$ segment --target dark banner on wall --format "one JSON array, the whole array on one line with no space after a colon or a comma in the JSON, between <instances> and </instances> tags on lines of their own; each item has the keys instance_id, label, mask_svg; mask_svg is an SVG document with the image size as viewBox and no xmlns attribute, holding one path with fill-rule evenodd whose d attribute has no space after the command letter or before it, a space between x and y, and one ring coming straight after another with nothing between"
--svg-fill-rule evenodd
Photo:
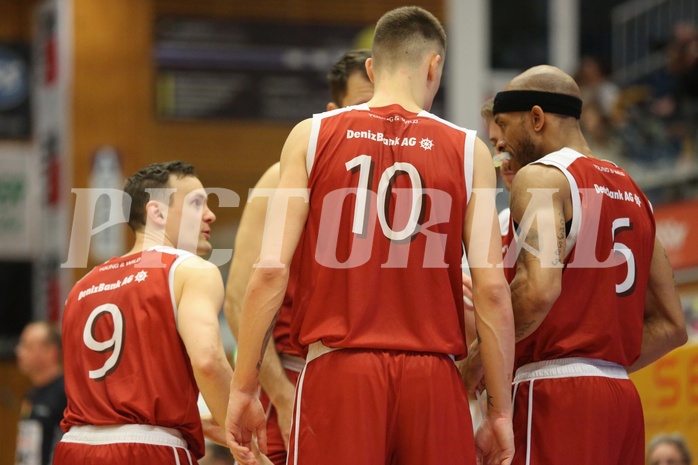
<instances>
[{"instance_id":1,"label":"dark banner on wall","mask_svg":"<svg viewBox=\"0 0 698 465\"><path fill-rule=\"evenodd\" d=\"M373 25L353 25L249 23L201 19L167 17L157 21L154 54L156 72L156 110L159 117L165 119L246 119L296 122L324 110L330 98L325 75L347 49L371 47ZM432 110L436 114L442 105L438 101Z\"/></svg>"},{"instance_id":2,"label":"dark banner on wall","mask_svg":"<svg viewBox=\"0 0 698 465\"><path fill-rule=\"evenodd\" d=\"M28 139L31 134L30 73L29 45L21 43L0 43L0 139Z\"/></svg>"}]
</instances>

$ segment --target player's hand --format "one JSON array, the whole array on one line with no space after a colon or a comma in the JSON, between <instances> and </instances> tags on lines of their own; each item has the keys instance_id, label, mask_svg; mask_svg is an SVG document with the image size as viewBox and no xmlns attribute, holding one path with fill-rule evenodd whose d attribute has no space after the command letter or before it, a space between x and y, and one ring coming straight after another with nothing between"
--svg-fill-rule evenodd
<instances>
[{"instance_id":1,"label":"player's hand","mask_svg":"<svg viewBox=\"0 0 698 465\"><path fill-rule=\"evenodd\" d=\"M511 419L501 417L496 419L486 418L484 419L475 436L477 465L510 465L513 459L514 453L514 441L512 423Z\"/></svg>"},{"instance_id":2,"label":"player's hand","mask_svg":"<svg viewBox=\"0 0 698 465\"><path fill-rule=\"evenodd\" d=\"M253 440L256 435L261 453L267 453L266 422L266 417L261 403L256 395L232 389L230 395L226 420L226 437L228 446L237 462L241 465L255 465L259 463L256 458L253 451Z\"/></svg>"}]
</instances>

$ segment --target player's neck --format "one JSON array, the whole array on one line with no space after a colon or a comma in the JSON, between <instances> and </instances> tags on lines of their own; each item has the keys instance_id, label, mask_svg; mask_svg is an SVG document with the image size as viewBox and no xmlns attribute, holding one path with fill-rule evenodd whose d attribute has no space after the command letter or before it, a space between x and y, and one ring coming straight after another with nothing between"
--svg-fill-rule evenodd
<instances>
[{"instance_id":1,"label":"player's neck","mask_svg":"<svg viewBox=\"0 0 698 465\"><path fill-rule=\"evenodd\" d=\"M163 246L174 247L174 246L163 233L150 233L147 231L139 231L135 233L135 241L133 246L130 251L123 256L126 256L142 252L144 250L157 246Z\"/></svg>"},{"instance_id":2,"label":"player's neck","mask_svg":"<svg viewBox=\"0 0 698 465\"><path fill-rule=\"evenodd\" d=\"M572 130L565 132L565 136L557 139L558 140L552 139L550 146L545 148L544 153L551 153L559 150L565 147L576 151L588 157L595 158L590 148L581 132L577 133Z\"/></svg>"},{"instance_id":3,"label":"player's neck","mask_svg":"<svg viewBox=\"0 0 698 465\"><path fill-rule=\"evenodd\" d=\"M406 79L404 76L398 75L396 76L386 76L376 82L373 98L368 103L369 107L381 107L396 104L411 112L418 113L424 109L423 103L425 99L423 92L419 92L411 83L414 81Z\"/></svg>"}]
</instances>

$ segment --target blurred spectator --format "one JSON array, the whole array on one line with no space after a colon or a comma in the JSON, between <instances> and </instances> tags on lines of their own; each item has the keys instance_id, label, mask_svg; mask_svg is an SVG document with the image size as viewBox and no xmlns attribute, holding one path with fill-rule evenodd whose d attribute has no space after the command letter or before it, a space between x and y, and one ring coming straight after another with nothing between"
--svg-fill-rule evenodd
<instances>
[{"instance_id":1,"label":"blurred spectator","mask_svg":"<svg viewBox=\"0 0 698 465\"><path fill-rule=\"evenodd\" d=\"M618 108L622 111L618 113L619 134L623 143L623 150L626 157L641 164L657 166L676 166L677 161L684 163L689 162L695 151L696 125L698 118L698 31L693 24L685 23L677 23L669 40L658 44L664 51L666 58L666 66L621 92Z\"/></svg>"},{"instance_id":2,"label":"blurred spectator","mask_svg":"<svg viewBox=\"0 0 698 465\"><path fill-rule=\"evenodd\" d=\"M685 155L695 154L696 144L696 138L698 130L698 30L692 23L678 23L674 29L673 41L670 47L674 71L678 79L678 90L677 95L678 113L685 123L685 129L683 150Z\"/></svg>"},{"instance_id":3,"label":"blurred spectator","mask_svg":"<svg viewBox=\"0 0 698 465\"><path fill-rule=\"evenodd\" d=\"M585 137L593 153L599 158L611 161L617 164L622 165L620 158L621 148L611 116L604 111L601 104L598 101L592 100L590 101L584 101L582 113L580 119L580 126Z\"/></svg>"},{"instance_id":4,"label":"blurred spectator","mask_svg":"<svg viewBox=\"0 0 698 465\"><path fill-rule=\"evenodd\" d=\"M678 77L679 85L679 97L693 99L698 98L698 30L694 24L681 22L676 24L674 28L673 38L668 47L668 52L670 59L670 66L674 74Z\"/></svg>"},{"instance_id":5,"label":"blurred spectator","mask_svg":"<svg viewBox=\"0 0 698 465\"><path fill-rule=\"evenodd\" d=\"M676 434L667 435L661 434L654 437L649 443L647 450L646 465L692 465L692 460L691 453L683 436Z\"/></svg>"},{"instance_id":6,"label":"blurred spectator","mask_svg":"<svg viewBox=\"0 0 698 465\"><path fill-rule=\"evenodd\" d=\"M27 325L22 332L16 351L19 370L28 377L32 387L24 398L21 409L16 454L16 465L50 465L53 449L62 436L62 432L59 426L67 403L64 387L60 333L55 326L45 322L35 322Z\"/></svg>"},{"instance_id":7,"label":"blurred spectator","mask_svg":"<svg viewBox=\"0 0 698 465\"><path fill-rule=\"evenodd\" d=\"M597 58L590 56L583 56L580 61L580 66L575 76L575 80L579 86L584 104L580 122L581 128L593 152L600 158L620 164L619 156L622 151L616 136L615 125L615 113L620 92L619 88L614 82L610 80L608 68Z\"/></svg>"},{"instance_id":8,"label":"blurred spectator","mask_svg":"<svg viewBox=\"0 0 698 465\"><path fill-rule=\"evenodd\" d=\"M610 117L615 108L620 91L619 87L609 78L609 74L608 66L604 65L599 59L591 56L583 56L580 61L579 68L575 76L575 80L579 86L585 106L585 111L587 104L592 102L600 108L603 116Z\"/></svg>"}]
</instances>

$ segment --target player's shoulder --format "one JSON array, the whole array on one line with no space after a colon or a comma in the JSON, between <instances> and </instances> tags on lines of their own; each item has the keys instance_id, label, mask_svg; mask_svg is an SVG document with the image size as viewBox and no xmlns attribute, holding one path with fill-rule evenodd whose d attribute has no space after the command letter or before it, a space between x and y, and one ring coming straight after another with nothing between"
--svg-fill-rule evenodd
<instances>
[{"instance_id":1,"label":"player's shoulder","mask_svg":"<svg viewBox=\"0 0 698 465\"><path fill-rule=\"evenodd\" d=\"M432 124L436 126L441 126L457 131L464 132L468 132L475 133L475 131L470 130L464 127L458 125L450 121L440 117L430 112L424 110L418 113L418 117L422 119L428 124Z\"/></svg>"},{"instance_id":2,"label":"player's shoulder","mask_svg":"<svg viewBox=\"0 0 698 465\"><path fill-rule=\"evenodd\" d=\"M183 259L175 271L174 279L175 283L175 289L191 286L198 288L215 289L219 287L222 289L223 283L221 272L216 265L196 255L192 255Z\"/></svg>"},{"instance_id":3,"label":"player's shoulder","mask_svg":"<svg viewBox=\"0 0 698 465\"><path fill-rule=\"evenodd\" d=\"M277 162L270 166L259 179L254 187L255 189L266 188L273 188L277 187L279 182L280 176L280 162Z\"/></svg>"},{"instance_id":4,"label":"player's shoulder","mask_svg":"<svg viewBox=\"0 0 698 465\"><path fill-rule=\"evenodd\" d=\"M567 183L565 175L557 166L537 163L531 163L518 170L512 184L512 189L516 186L536 187L540 188L551 187L556 187L562 183Z\"/></svg>"},{"instance_id":5,"label":"player's shoulder","mask_svg":"<svg viewBox=\"0 0 698 465\"><path fill-rule=\"evenodd\" d=\"M313 124L313 118L308 118L296 124L289 134L286 141L286 145L303 144L307 144L312 130Z\"/></svg>"},{"instance_id":6,"label":"player's shoulder","mask_svg":"<svg viewBox=\"0 0 698 465\"><path fill-rule=\"evenodd\" d=\"M212 270L218 270L217 266L209 261L194 254L188 253L180 256L181 262L177 269L178 272L195 273L201 272L208 273Z\"/></svg>"}]
</instances>

